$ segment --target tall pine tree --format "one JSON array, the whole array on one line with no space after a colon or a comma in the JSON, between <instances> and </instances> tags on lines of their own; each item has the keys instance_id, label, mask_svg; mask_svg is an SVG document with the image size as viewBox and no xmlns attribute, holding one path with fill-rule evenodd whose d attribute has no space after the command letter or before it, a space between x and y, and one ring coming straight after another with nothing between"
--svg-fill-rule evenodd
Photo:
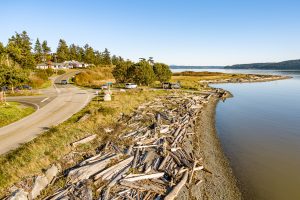
<instances>
[{"instance_id":1,"label":"tall pine tree","mask_svg":"<svg viewBox=\"0 0 300 200\"><path fill-rule=\"evenodd\" d=\"M21 67L26 68L35 68L35 64L36 64L33 53L31 51L32 49L30 39L26 31L23 31L21 34L17 33L9 39L8 43L6 48L9 55L12 60L18 63Z\"/></svg>"},{"instance_id":2,"label":"tall pine tree","mask_svg":"<svg viewBox=\"0 0 300 200\"><path fill-rule=\"evenodd\" d=\"M42 58L43 58L42 47L40 42L38 38L37 39L35 43L34 49L34 53L35 57L37 63L39 63L43 61Z\"/></svg>"},{"instance_id":3,"label":"tall pine tree","mask_svg":"<svg viewBox=\"0 0 300 200\"><path fill-rule=\"evenodd\" d=\"M69 60L69 49L67 44L65 40L61 39L60 38L58 45L57 51L56 53L57 57L57 61L59 62L63 62L67 60Z\"/></svg>"},{"instance_id":4,"label":"tall pine tree","mask_svg":"<svg viewBox=\"0 0 300 200\"><path fill-rule=\"evenodd\" d=\"M106 47L103 53L103 60L101 64L106 65L111 65L111 60L110 53Z\"/></svg>"},{"instance_id":5,"label":"tall pine tree","mask_svg":"<svg viewBox=\"0 0 300 200\"><path fill-rule=\"evenodd\" d=\"M44 40L42 44L43 59L45 63L46 62L49 61L51 58L50 54L51 50L51 49L48 45L46 40Z\"/></svg>"}]
</instances>

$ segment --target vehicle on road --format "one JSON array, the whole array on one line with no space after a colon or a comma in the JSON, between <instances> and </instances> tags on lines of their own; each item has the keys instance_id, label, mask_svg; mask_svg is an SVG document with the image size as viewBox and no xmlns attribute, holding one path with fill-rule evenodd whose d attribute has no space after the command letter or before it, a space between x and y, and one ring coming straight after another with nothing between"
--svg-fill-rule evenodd
<instances>
[{"instance_id":1,"label":"vehicle on road","mask_svg":"<svg viewBox=\"0 0 300 200\"><path fill-rule=\"evenodd\" d=\"M18 86L14 89L19 90L32 90L32 87L28 85L20 85L22 86Z\"/></svg>"},{"instance_id":2,"label":"vehicle on road","mask_svg":"<svg viewBox=\"0 0 300 200\"><path fill-rule=\"evenodd\" d=\"M125 86L126 89L132 89L137 88L137 85L133 83L126 83Z\"/></svg>"},{"instance_id":3,"label":"vehicle on road","mask_svg":"<svg viewBox=\"0 0 300 200\"><path fill-rule=\"evenodd\" d=\"M68 84L68 81L66 80L61 80L61 84L64 85Z\"/></svg>"}]
</instances>

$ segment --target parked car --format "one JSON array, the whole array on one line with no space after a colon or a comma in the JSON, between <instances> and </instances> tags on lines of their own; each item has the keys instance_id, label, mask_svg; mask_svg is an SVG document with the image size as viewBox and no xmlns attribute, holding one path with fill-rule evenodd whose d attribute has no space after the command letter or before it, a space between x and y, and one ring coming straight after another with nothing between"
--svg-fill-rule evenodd
<instances>
[{"instance_id":1,"label":"parked car","mask_svg":"<svg viewBox=\"0 0 300 200\"><path fill-rule=\"evenodd\" d=\"M61 80L61 84L64 85L68 84L68 81L66 80Z\"/></svg>"},{"instance_id":2,"label":"parked car","mask_svg":"<svg viewBox=\"0 0 300 200\"><path fill-rule=\"evenodd\" d=\"M32 90L32 87L28 85L21 85L23 86L18 86L14 89L19 90Z\"/></svg>"},{"instance_id":3,"label":"parked car","mask_svg":"<svg viewBox=\"0 0 300 200\"><path fill-rule=\"evenodd\" d=\"M181 87L180 83L171 83L170 86L171 89L180 89Z\"/></svg>"},{"instance_id":4,"label":"parked car","mask_svg":"<svg viewBox=\"0 0 300 200\"><path fill-rule=\"evenodd\" d=\"M125 86L126 89L132 89L137 88L137 85L133 83L126 83Z\"/></svg>"},{"instance_id":5,"label":"parked car","mask_svg":"<svg viewBox=\"0 0 300 200\"><path fill-rule=\"evenodd\" d=\"M181 87L180 83L174 83L167 82L163 83L162 87L165 89L180 89Z\"/></svg>"},{"instance_id":6,"label":"parked car","mask_svg":"<svg viewBox=\"0 0 300 200\"><path fill-rule=\"evenodd\" d=\"M9 87L7 86L1 86L0 91L4 91L5 92L9 90Z\"/></svg>"},{"instance_id":7,"label":"parked car","mask_svg":"<svg viewBox=\"0 0 300 200\"><path fill-rule=\"evenodd\" d=\"M101 84L101 89L104 90L105 89L109 89L109 88L108 84L103 84L102 86Z\"/></svg>"},{"instance_id":8,"label":"parked car","mask_svg":"<svg viewBox=\"0 0 300 200\"><path fill-rule=\"evenodd\" d=\"M164 82L162 85L163 89L169 89L170 85L170 83L168 82Z\"/></svg>"}]
</instances>

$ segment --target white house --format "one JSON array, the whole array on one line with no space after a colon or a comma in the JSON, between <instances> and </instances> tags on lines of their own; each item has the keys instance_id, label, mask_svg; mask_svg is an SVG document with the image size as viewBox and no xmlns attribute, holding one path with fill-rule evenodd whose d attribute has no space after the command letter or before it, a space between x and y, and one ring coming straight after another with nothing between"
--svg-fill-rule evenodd
<instances>
[{"instance_id":1,"label":"white house","mask_svg":"<svg viewBox=\"0 0 300 200\"><path fill-rule=\"evenodd\" d=\"M81 68L85 68L91 65L85 63L72 60L73 61L65 61L62 63L56 63L52 62L47 64L48 63L43 63L37 64L37 68L40 69L46 69L50 68L55 69L64 69Z\"/></svg>"}]
</instances>

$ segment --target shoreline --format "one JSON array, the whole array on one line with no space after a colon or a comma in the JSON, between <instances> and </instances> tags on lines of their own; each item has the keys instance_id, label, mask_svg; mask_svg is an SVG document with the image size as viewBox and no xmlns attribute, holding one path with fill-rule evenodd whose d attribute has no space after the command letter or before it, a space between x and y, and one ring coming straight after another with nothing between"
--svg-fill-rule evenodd
<instances>
[{"instance_id":1,"label":"shoreline","mask_svg":"<svg viewBox=\"0 0 300 200\"><path fill-rule=\"evenodd\" d=\"M203 181L191 185L189 189L183 189L178 197L178 199L226 199L233 200L242 199L242 194L240 188L239 188L237 179L234 175L228 159L225 155L220 142L217 132L216 128L215 119L216 109L217 105L221 99L213 96L205 106L200 114L195 126L195 130L196 134L194 136L187 145L186 148L192 148L196 155L202 157L204 166L212 173L206 173L204 170L196 174L196 179L203 180Z\"/></svg>"}]
</instances>

